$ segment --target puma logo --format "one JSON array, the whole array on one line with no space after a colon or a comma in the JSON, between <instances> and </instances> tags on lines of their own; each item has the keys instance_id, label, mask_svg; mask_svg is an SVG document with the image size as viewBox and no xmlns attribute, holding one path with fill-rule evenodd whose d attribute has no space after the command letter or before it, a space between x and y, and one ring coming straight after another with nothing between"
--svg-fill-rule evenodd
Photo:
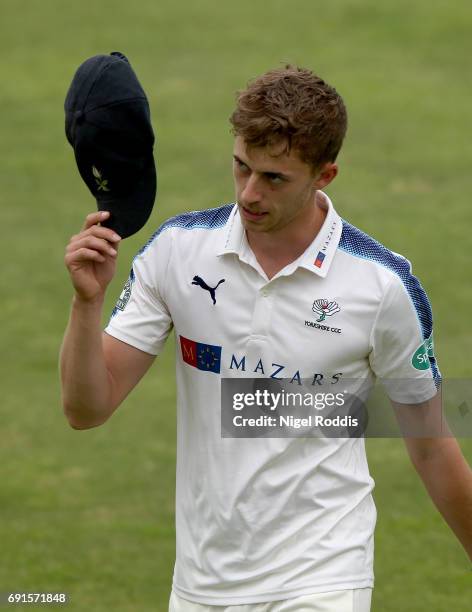
<instances>
[{"instance_id":1,"label":"puma logo","mask_svg":"<svg viewBox=\"0 0 472 612\"><path fill-rule=\"evenodd\" d=\"M198 276L194 276L193 279L192 284L200 286L203 289L209 291L211 297L214 305L216 304L215 294L216 290L221 283L225 282L225 279L221 279L217 284L215 287L211 287L207 285L207 284L202 278Z\"/></svg>"}]
</instances>

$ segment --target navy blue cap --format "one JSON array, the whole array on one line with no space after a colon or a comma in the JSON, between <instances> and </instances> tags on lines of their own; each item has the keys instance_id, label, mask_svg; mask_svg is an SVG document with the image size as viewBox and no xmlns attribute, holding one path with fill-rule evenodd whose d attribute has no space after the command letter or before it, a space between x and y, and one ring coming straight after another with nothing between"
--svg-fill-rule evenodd
<instances>
[{"instance_id":1,"label":"navy blue cap","mask_svg":"<svg viewBox=\"0 0 472 612\"><path fill-rule=\"evenodd\" d=\"M82 63L75 74L65 100L65 127L67 139L73 148L79 172L89 189L96 199L98 210L108 210L111 216L101 225L109 227L125 238L135 233L144 226L151 213L156 195L157 181L153 152L154 138L147 97L127 58L121 52L114 52L109 55L96 55Z\"/></svg>"}]
</instances>

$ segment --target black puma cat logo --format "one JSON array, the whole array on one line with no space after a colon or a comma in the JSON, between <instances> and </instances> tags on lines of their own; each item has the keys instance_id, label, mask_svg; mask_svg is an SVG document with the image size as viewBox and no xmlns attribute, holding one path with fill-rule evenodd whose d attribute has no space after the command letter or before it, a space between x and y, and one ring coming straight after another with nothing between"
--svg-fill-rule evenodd
<instances>
[{"instance_id":1,"label":"black puma cat logo","mask_svg":"<svg viewBox=\"0 0 472 612\"><path fill-rule=\"evenodd\" d=\"M221 279L217 284L216 286L212 288L213 287L208 286L206 282L200 277L198 276L194 276L193 279L192 284L200 286L203 289L209 291L211 297L214 305L216 304L215 294L216 290L221 283L225 282L225 279Z\"/></svg>"}]
</instances>

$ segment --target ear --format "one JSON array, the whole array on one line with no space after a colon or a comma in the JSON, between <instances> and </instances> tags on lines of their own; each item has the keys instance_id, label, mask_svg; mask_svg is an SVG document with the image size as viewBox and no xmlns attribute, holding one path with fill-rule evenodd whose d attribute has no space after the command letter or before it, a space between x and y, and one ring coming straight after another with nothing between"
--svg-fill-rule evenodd
<instances>
[{"instance_id":1,"label":"ear","mask_svg":"<svg viewBox=\"0 0 472 612\"><path fill-rule=\"evenodd\" d=\"M317 189L322 189L334 180L338 173L338 164L331 162L326 162L317 172L315 175L314 187Z\"/></svg>"}]
</instances>

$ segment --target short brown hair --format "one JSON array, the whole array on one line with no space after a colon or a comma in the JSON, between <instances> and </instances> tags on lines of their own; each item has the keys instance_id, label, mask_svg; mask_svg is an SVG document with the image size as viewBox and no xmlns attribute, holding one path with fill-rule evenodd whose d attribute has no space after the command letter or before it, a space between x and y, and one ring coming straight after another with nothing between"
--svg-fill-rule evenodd
<instances>
[{"instance_id":1,"label":"short brown hair","mask_svg":"<svg viewBox=\"0 0 472 612\"><path fill-rule=\"evenodd\" d=\"M249 82L246 89L237 93L237 106L230 118L233 134L242 137L248 146L272 146L287 141L285 152L289 152L292 147L299 153L301 159L316 169L326 162L334 162L340 150L347 128L347 114L343 100L336 90L310 70L286 64L284 68L271 70Z\"/></svg>"}]
</instances>

